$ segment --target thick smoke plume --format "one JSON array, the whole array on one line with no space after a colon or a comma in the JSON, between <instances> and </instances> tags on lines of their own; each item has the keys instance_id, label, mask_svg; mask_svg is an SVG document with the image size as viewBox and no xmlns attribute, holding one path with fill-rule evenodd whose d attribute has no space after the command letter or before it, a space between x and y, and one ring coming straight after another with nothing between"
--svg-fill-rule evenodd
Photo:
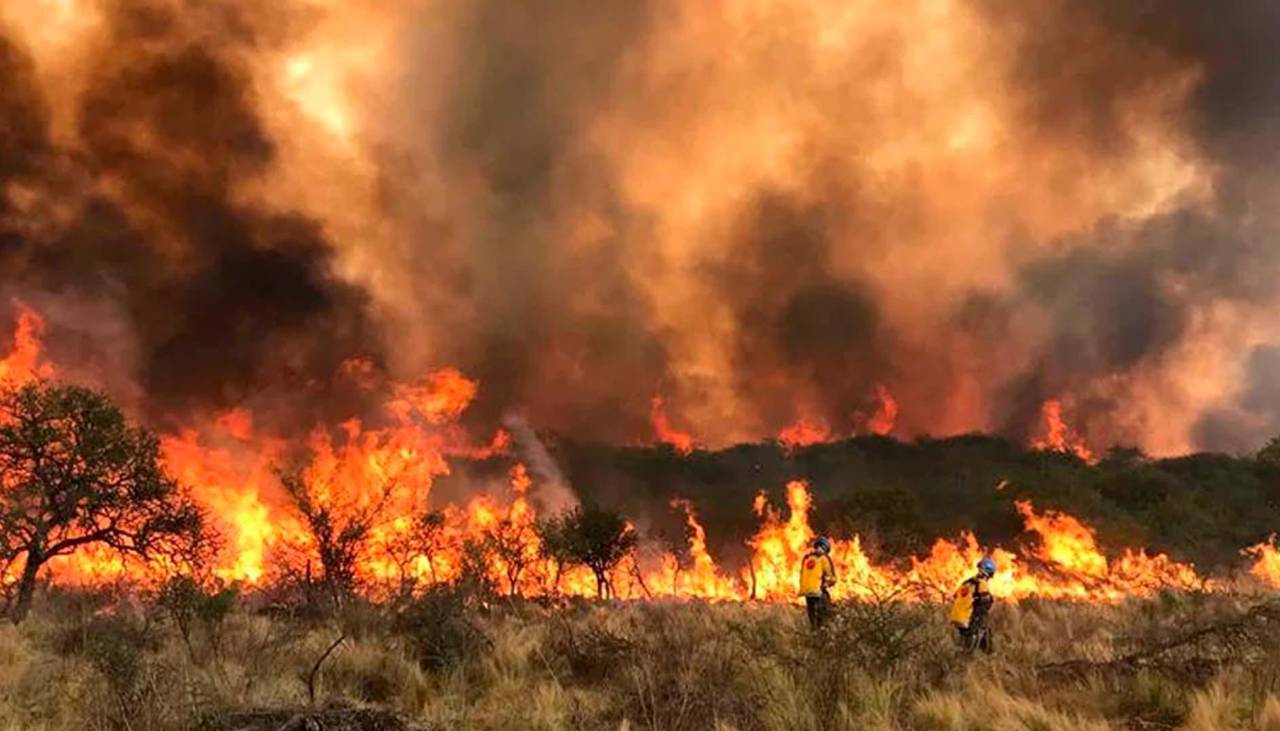
<instances>
[{"instance_id":1,"label":"thick smoke plume","mask_svg":"<svg viewBox=\"0 0 1280 731\"><path fill-rule=\"evenodd\" d=\"M1274 367L1278 346L1274 194L1280 95L1274 83L1277 8L1262 0L1220 6L1183 2L733 0L729 2L420 0L249 3L122 0L0 0L0 288L45 313L58 362L94 376L157 422L248 404L293 424L359 409L362 391L338 377L353 357L400 381L449 365L480 381L479 399L468 415L479 434L517 412L535 429L628 443L652 440L651 403L660 396L671 426L710 446L771 436L802 420L840 434L863 432L886 392L894 397L897 437L985 430L1033 440L1045 401L1056 400L1091 445L1132 444L1157 453L1253 449L1280 426Z\"/></svg>"}]
</instances>

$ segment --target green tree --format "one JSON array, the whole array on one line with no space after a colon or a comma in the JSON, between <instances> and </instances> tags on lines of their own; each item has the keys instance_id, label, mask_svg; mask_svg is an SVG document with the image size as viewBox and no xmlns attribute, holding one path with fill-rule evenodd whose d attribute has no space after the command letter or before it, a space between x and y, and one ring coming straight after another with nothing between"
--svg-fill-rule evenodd
<instances>
[{"instance_id":1,"label":"green tree","mask_svg":"<svg viewBox=\"0 0 1280 731\"><path fill-rule=\"evenodd\" d=\"M633 551L638 541L638 534L632 525L620 514L593 506L579 506L552 521L543 531L557 535L550 543L573 563L585 565L591 569L596 579L598 595L601 599L613 591L608 579L609 572L624 558Z\"/></svg>"},{"instance_id":2,"label":"green tree","mask_svg":"<svg viewBox=\"0 0 1280 731\"><path fill-rule=\"evenodd\" d=\"M1257 453L1256 457L1257 461L1271 467L1280 467L1280 435L1271 438L1263 448Z\"/></svg>"},{"instance_id":3,"label":"green tree","mask_svg":"<svg viewBox=\"0 0 1280 731\"><path fill-rule=\"evenodd\" d=\"M147 559L161 552L173 558L190 554L192 547L202 543L204 516L161 465L158 439L147 430L129 424L119 409L105 396L87 388L34 383L0 393L0 551L9 562L23 561L9 618L17 624L28 615L39 572L50 560L90 546L104 546L123 555Z\"/></svg>"},{"instance_id":4,"label":"green tree","mask_svg":"<svg viewBox=\"0 0 1280 731\"><path fill-rule=\"evenodd\" d=\"M561 515L540 520L535 527L541 543L541 554L554 564L554 571L545 590L550 594L558 593L564 568L574 563L572 539L567 533L565 516Z\"/></svg>"}]
</instances>

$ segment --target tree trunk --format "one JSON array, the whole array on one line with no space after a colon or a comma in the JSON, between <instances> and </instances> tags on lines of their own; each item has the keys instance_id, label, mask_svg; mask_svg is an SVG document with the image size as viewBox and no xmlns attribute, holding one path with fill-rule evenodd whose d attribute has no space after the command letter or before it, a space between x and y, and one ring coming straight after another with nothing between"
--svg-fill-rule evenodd
<instances>
[{"instance_id":1,"label":"tree trunk","mask_svg":"<svg viewBox=\"0 0 1280 731\"><path fill-rule=\"evenodd\" d=\"M605 597L605 591L607 585L604 573L603 571L592 566L597 582L597 598L603 600Z\"/></svg>"},{"instance_id":2,"label":"tree trunk","mask_svg":"<svg viewBox=\"0 0 1280 731\"><path fill-rule=\"evenodd\" d=\"M26 559L19 583L16 600L11 617L12 622L16 625L25 619L30 610L39 570L43 563L38 551L28 550Z\"/></svg>"},{"instance_id":3,"label":"tree trunk","mask_svg":"<svg viewBox=\"0 0 1280 731\"><path fill-rule=\"evenodd\" d=\"M509 598L515 598L518 593L518 585L519 577L523 567L515 570L508 570L509 590Z\"/></svg>"}]
</instances>

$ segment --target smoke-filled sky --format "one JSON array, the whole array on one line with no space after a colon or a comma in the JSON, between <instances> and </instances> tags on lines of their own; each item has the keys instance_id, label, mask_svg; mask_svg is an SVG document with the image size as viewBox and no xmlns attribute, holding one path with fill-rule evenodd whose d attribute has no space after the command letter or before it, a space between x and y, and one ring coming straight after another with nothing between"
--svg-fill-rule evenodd
<instances>
[{"instance_id":1,"label":"smoke-filled sky","mask_svg":"<svg viewBox=\"0 0 1280 731\"><path fill-rule=\"evenodd\" d=\"M315 0L170 2L131 0L0 0L0 293L44 312L56 354L159 421L265 400L308 417L347 406L334 381L345 360L364 356L397 380L452 365L480 381L477 424L519 415L536 428L624 442L651 440L650 399L662 397L670 424L711 446L765 437L802 418L850 434L864 425L884 387L899 403L896 436L986 431L1033 439L1044 400L1061 399L1067 419L1095 445L1135 444L1155 453L1252 449L1280 429L1280 251L1277 247L1280 135L1280 5L1268 0L1141 2L1137 0L723 0Z\"/></svg>"}]
</instances>

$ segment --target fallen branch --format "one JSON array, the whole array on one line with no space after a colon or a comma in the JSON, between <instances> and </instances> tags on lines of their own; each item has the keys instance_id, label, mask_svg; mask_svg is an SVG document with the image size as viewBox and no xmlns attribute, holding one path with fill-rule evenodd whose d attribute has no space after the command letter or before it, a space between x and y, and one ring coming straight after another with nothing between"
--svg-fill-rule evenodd
<instances>
[{"instance_id":1,"label":"fallen branch","mask_svg":"<svg viewBox=\"0 0 1280 731\"><path fill-rule=\"evenodd\" d=\"M315 686L318 675L322 665L326 660L338 647L347 638L344 632L332 643L317 660L311 669L309 674L306 678L306 682L309 702L310 706L315 706L316 699Z\"/></svg>"},{"instance_id":2,"label":"fallen branch","mask_svg":"<svg viewBox=\"0 0 1280 731\"><path fill-rule=\"evenodd\" d=\"M1175 671L1192 679L1207 681L1219 667L1242 655L1248 646L1261 643L1274 634L1280 619L1280 601L1268 601L1254 606L1234 617L1191 629L1136 651L1105 660L1074 659L1044 664L1037 667L1037 672L1044 676L1072 679L1095 673L1133 674L1144 669ZM1173 657L1179 653L1200 648L1200 652L1181 658Z\"/></svg>"}]
</instances>

